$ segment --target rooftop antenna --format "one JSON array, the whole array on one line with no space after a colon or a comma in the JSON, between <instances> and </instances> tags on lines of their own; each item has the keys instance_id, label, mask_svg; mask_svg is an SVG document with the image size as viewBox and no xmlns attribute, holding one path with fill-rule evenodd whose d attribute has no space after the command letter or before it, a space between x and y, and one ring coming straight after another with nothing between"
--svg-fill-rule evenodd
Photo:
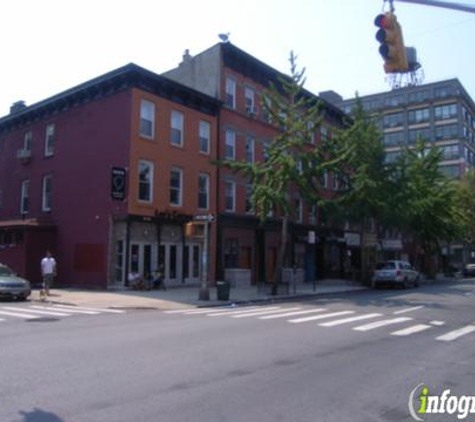
<instances>
[{"instance_id":1,"label":"rooftop antenna","mask_svg":"<svg viewBox=\"0 0 475 422\"><path fill-rule=\"evenodd\" d=\"M226 33L221 33L218 35L222 42L224 43L228 43L229 41L229 37L230 33L228 32Z\"/></svg>"}]
</instances>

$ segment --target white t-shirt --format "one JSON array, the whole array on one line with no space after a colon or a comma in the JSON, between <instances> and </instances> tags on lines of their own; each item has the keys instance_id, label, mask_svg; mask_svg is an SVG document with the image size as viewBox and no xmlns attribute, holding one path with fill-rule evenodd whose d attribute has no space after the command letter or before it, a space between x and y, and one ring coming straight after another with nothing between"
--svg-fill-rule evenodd
<instances>
[{"instance_id":1,"label":"white t-shirt","mask_svg":"<svg viewBox=\"0 0 475 422\"><path fill-rule=\"evenodd\" d=\"M45 274L53 274L55 273L56 263L55 259L51 257L50 258L46 257L42 259L41 263L42 273Z\"/></svg>"}]
</instances>

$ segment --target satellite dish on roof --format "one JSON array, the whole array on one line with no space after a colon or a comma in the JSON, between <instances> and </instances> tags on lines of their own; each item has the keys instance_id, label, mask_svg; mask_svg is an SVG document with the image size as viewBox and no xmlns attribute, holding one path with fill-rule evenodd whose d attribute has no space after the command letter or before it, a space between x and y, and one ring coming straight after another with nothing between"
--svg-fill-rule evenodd
<instances>
[{"instance_id":1,"label":"satellite dish on roof","mask_svg":"<svg viewBox=\"0 0 475 422\"><path fill-rule=\"evenodd\" d=\"M222 42L225 43L229 42L229 37L230 33L229 32L227 33L222 33L218 35Z\"/></svg>"}]
</instances>

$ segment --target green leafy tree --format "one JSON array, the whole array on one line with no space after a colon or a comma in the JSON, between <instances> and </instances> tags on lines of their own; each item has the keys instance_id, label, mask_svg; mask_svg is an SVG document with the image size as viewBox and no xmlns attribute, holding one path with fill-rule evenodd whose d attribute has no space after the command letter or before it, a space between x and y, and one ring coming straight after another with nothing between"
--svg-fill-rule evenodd
<instances>
[{"instance_id":1,"label":"green leafy tree","mask_svg":"<svg viewBox=\"0 0 475 422\"><path fill-rule=\"evenodd\" d=\"M475 171L472 170L465 174L463 178L457 185L457 202L460 214L461 236L461 238L467 246L473 249L475 246Z\"/></svg>"},{"instance_id":2,"label":"green leafy tree","mask_svg":"<svg viewBox=\"0 0 475 422\"><path fill-rule=\"evenodd\" d=\"M337 157L337 154L330 153L325 145L315 145L314 137L322 119L321 105L303 87L305 80L304 76L305 70L297 70L296 58L292 52L290 58L291 72L289 77L279 78L279 84L272 84L263 96L262 106L269 119L277 129L275 138L267 145L264 160L252 163L243 161L224 160L217 163L243 176L252 186L251 200L254 211L262 223L272 214L281 221L281 242L276 262L273 294L277 294L277 286L282 280L282 270L288 254L288 223L295 211L294 194L311 204L317 204L319 197L319 180L324 171L337 165L340 159L336 158L332 161L329 157Z\"/></svg>"}]
</instances>

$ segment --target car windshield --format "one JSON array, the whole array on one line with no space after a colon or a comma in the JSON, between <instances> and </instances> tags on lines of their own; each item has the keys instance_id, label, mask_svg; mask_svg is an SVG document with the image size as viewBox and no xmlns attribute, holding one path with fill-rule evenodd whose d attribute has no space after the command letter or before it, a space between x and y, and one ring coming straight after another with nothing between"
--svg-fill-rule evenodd
<instances>
[{"instance_id":1,"label":"car windshield","mask_svg":"<svg viewBox=\"0 0 475 422\"><path fill-rule=\"evenodd\" d=\"M378 263L376 267L377 270L389 270L396 269L396 266L394 262L385 262L381 263Z\"/></svg>"},{"instance_id":2,"label":"car windshield","mask_svg":"<svg viewBox=\"0 0 475 422\"><path fill-rule=\"evenodd\" d=\"M8 267L0 266L0 276L12 276L13 274L13 273Z\"/></svg>"}]
</instances>

